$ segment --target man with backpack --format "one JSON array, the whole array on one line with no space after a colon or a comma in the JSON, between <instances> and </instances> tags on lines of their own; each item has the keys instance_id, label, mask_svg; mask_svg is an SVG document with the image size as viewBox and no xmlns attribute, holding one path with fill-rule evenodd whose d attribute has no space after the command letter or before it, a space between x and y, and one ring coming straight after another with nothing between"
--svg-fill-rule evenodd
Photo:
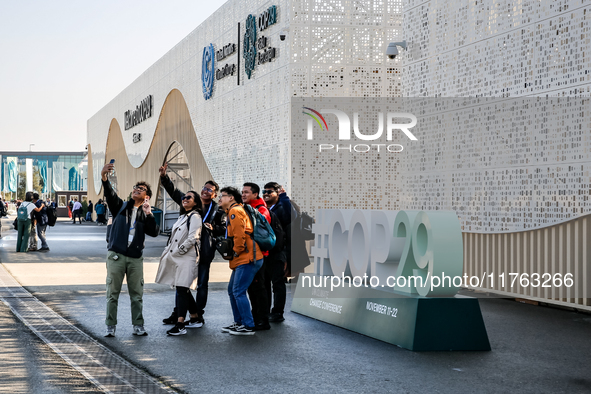
<instances>
[{"instance_id":1,"label":"man with backpack","mask_svg":"<svg viewBox=\"0 0 591 394\"><path fill-rule=\"evenodd\" d=\"M31 214L36 208L35 204L32 202L33 198L33 192L26 192L25 196L25 200L19 206L17 210L17 230L18 232L17 237L16 252L28 252L29 240L31 225Z\"/></svg>"},{"instance_id":2,"label":"man with backpack","mask_svg":"<svg viewBox=\"0 0 591 394\"><path fill-rule=\"evenodd\" d=\"M233 335L254 335L254 322L246 292L254 277L263 264L263 257L261 249L254 239L249 235L254 233L254 225L240 202L242 197L239 191L232 187L221 188L220 204L227 214L227 232L226 238L233 239L232 254L229 258L229 265L232 271L228 287L228 292L232 308L234 323L222 328L222 332L229 333Z\"/></svg>"},{"instance_id":3,"label":"man with backpack","mask_svg":"<svg viewBox=\"0 0 591 394\"><path fill-rule=\"evenodd\" d=\"M270 329L269 320L269 315L270 303L265 286L265 267L269 264L269 251L263 251L264 258L262 267L256 274L251 285L248 287L248 294L252 304L252 312L255 324L255 331ZM247 204L258 211L270 224L272 220L270 213L263 199L259 197L260 190L259 186L254 183L248 182L243 184L242 195L242 200L243 204Z\"/></svg>"},{"instance_id":4,"label":"man with backpack","mask_svg":"<svg viewBox=\"0 0 591 394\"><path fill-rule=\"evenodd\" d=\"M47 209L45 203L39 199L39 193L33 193L33 202L37 208L34 213L35 218L36 222L36 230L38 238L41 240L41 248L36 250L45 252L50 250L46 241L45 234L48 222Z\"/></svg>"},{"instance_id":5,"label":"man with backpack","mask_svg":"<svg viewBox=\"0 0 591 394\"><path fill-rule=\"evenodd\" d=\"M48 220L47 226L54 227L57 221L57 208L55 202L52 201L48 198L45 203L45 212L47 216Z\"/></svg>"}]
</instances>

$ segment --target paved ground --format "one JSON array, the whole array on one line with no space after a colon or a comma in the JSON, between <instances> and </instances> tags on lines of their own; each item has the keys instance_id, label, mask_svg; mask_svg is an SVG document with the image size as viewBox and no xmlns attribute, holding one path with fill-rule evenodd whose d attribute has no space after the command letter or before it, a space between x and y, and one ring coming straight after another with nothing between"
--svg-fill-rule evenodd
<instances>
[{"instance_id":1,"label":"paved ground","mask_svg":"<svg viewBox=\"0 0 591 394\"><path fill-rule=\"evenodd\" d=\"M491 352L437 352L415 353L289 312L284 323L274 325L271 331L257 333L254 337L236 337L221 333L219 328L232 320L223 277L228 274L226 262L213 263L220 282L211 284L210 298L206 311L206 325L182 337L167 337L161 319L170 313L174 297L171 289L153 283L153 278L146 274L145 315L149 337L132 337L129 319L129 300L124 293L120 299L119 324L116 338L102 338L104 326L104 227L60 223L49 232L48 241L52 250L48 254L31 253L23 255L13 253L14 242L5 230L0 245L0 261L26 288L52 308L117 353L182 391L196 393L205 391L226 392L312 392L317 393L402 392L438 392L442 393L471 392L577 393L591 392L591 315L524 304L502 299L481 299L480 303L492 348ZM166 238L147 241L146 262L155 264ZM30 355L22 363L45 365L44 359ZM19 324L5 313L0 315L1 323L11 319L14 326ZM13 375L0 375L0 386ZM15 336L18 346L26 346L26 341Z\"/></svg>"}]
</instances>

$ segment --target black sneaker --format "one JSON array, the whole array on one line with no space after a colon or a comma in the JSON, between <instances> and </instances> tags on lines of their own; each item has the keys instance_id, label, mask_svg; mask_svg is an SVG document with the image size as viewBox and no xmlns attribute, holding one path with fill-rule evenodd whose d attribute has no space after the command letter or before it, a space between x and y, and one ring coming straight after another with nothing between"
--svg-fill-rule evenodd
<instances>
[{"instance_id":1,"label":"black sneaker","mask_svg":"<svg viewBox=\"0 0 591 394\"><path fill-rule=\"evenodd\" d=\"M187 332L184 323L177 323L173 328L167 331L167 334L173 336L185 335Z\"/></svg>"},{"instance_id":2,"label":"black sneaker","mask_svg":"<svg viewBox=\"0 0 591 394\"><path fill-rule=\"evenodd\" d=\"M224 327L222 327L221 331L224 333L228 333L234 330L241 325L237 324L239 323L233 322L232 324Z\"/></svg>"},{"instance_id":3,"label":"black sneaker","mask_svg":"<svg viewBox=\"0 0 591 394\"><path fill-rule=\"evenodd\" d=\"M271 327L269 323L267 322L257 322L259 323L255 323L255 325L253 329L254 331L258 331L269 330Z\"/></svg>"},{"instance_id":4,"label":"black sneaker","mask_svg":"<svg viewBox=\"0 0 591 394\"><path fill-rule=\"evenodd\" d=\"M176 310L173 310L172 314L169 317L162 320L164 325L174 325L178 322L178 318L176 312Z\"/></svg>"},{"instance_id":5,"label":"black sneaker","mask_svg":"<svg viewBox=\"0 0 591 394\"><path fill-rule=\"evenodd\" d=\"M255 333L253 329L253 328L242 325L240 326L239 326L233 330L232 330L228 332L232 335L254 335Z\"/></svg>"},{"instance_id":6,"label":"black sneaker","mask_svg":"<svg viewBox=\"0 0 591 394\"><path fill-rule=\"evenodd\" d=\"M275 322L275 323L279 322L283 322L285 319L282 313L271 313L269 316L269 322Z\"/></svg>"}]
</instances>

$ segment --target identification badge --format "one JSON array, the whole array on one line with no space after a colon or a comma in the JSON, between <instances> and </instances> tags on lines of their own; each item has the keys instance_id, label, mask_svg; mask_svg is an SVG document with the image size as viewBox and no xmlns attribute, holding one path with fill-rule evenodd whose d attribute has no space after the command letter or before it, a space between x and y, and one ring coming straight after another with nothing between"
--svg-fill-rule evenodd
<instances>
[{"instance_id":1,"label":"identification badge","mask_svg":"<svg viewBox=\"0 0 591 394\"><path fill-rule=\"evenodd\" d=\"M128 237L128 243L131 243L133 240L133 235L130 234Z\"/></svg>"}]
</instances>

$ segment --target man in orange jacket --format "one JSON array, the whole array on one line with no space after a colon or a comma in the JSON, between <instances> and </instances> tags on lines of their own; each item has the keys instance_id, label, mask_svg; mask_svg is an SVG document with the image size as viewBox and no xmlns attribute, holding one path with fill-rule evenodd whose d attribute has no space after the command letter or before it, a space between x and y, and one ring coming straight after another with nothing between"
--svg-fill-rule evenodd
<instances>
[{"instance_id":1,"label":"man in orange jacket","mask_svg":"<svg viewBox=\"0 0 591 394\"><path fill-rule=\"evenodd\" d=\"M235 323L222 328L222 332L226 332L235 335L254 335L254 322L246 292L257 272L263 264L263 253L252 237L253 231L253 226L241 203L242 197L239 191L232 187L221 188L220 205L227 214L227 238L233 238L233 256L229 261L229 265L232 272L228 287L228 291Z\"/></svg>"}]
</instances>

